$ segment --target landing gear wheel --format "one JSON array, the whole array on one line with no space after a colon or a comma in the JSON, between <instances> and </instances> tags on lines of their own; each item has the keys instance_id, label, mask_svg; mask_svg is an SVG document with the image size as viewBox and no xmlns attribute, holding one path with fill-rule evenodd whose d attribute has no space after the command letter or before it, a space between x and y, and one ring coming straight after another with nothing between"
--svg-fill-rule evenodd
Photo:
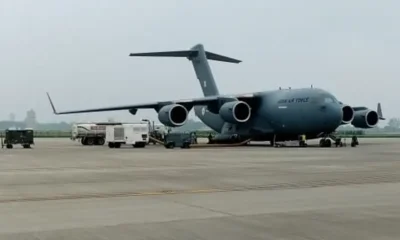
<instances>
[{"instance_id":1,"label":"landing gear wheel","mask_svg":"<svg viewBox=\"0 0 400 240\"><path fill-rule=\"evenodd\" d=\"M319 146L322 147L331 147L332 142L331 141L330 139L321 139L319 143Z\"/></svg>"},{"instance_id":2,"label":"landing gear wheel","mask_svg":"<svg viewBox=\"0 0 400 240\"><path fill-rule=\"evenodd\" d=\"M325 147L331 147L332 143L330 139L325 139Z\"/></svg>"},{"instance_id":3,"label":"landing gear wheel","mask_svg":"<svg viewBox=\"0 0 400 240\"><path fill-rule=\"evenodd\" d=\"M351 143L351 147L357 147L355 146L359 145L358 139L357 136L353 136L352 139Z\"/></svg>"}]
</instances>

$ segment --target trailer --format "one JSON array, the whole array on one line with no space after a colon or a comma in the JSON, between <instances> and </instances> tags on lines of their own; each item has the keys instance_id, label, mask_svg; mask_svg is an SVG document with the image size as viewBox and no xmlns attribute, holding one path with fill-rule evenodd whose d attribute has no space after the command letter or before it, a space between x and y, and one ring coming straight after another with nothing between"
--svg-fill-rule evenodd
<instances>
[{"instance_id":1,"label":"trailer","mask_svg":"<svg viewBox=\"0 0 400 240\"><path fill-rule=\"evenodd\" d=\"M4 140L2 135L1 137L1 144L3 149L5 145L7 149L10 149L14 147L12 146L16 144L20 144L25 148L31 148L30 144L31 145L34 145L34 133L33 129L28 128L26 129L6 129L4 138Z\"/></svg>"},{"instance_id":2,"label":"trailer","mask_svg":"<svg viewBox=\"0 0 400 240\"><path fill-rule=\"evenodd\" d=\"M172 132L168 134L167 134L165 138L164 143L165 148L172 149L176 147L185 148L190 148L192 141L192 135L191 133L183 132Z\"/></svg>"},{"instance_id":3,"label":"trailer","mask_svg":"<svg viewBox=\"0 0 400 240\"><path fill-rule=\"evenodd\" d=\"M150 131L148 123L127 123L129 124L111 125L106 126L106 134L105 141L108 145L109 148L120 148L122 144L131 145L136 148L140 147L143 148L149 143L149 137Z\"/></svg>"}]
</instances>

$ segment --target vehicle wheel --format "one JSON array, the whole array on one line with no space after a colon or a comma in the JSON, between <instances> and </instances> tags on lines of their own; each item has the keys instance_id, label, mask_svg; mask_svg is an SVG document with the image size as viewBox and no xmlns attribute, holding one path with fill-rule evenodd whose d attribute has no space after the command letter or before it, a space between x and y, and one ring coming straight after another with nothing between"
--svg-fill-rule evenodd
<instances>
[{"instance_id":1,"label":"vehicle wheel","mask_svg":"<svg viewBox=\"0 0 400 240\"><path fill-rule=\"evenodd\" d=\"M94 141L95 143L94 139L95 138L87 138L87 145L94 145Z\"/></svg>"},{"instance_id":2,"label":"vehicle wheel","mask_svg":"<svg viewBox=\"0 0 400 240\"><path fill-rule=\"evenodd\" d=\"M319 147L324 147L325 146L325 142L324 139L320 139L319 143Z\"/></svg>"},{"instance_id":3,"label":"vehicle wheel","mask_svg":"<svg viewBox=\"0 0 400 240\"><path fill-rule=\"evenodd\" d=\"M175 147L175 143L171 142L168 143L164 146L169 149L173 149Z\"/></svg>"},{"instance_id":4,"label":"vehicle wheel","mask_svg":"<svg viewBox=\"0 0 400 240\"><path fill-rule=\"evenodd\" d=\"M184 143L181 148L185 148L186 149L190 148L190 144L188 143Z\"/></svg>"},{"instance_id":5,"label":"vehicle wheel","mask_svg":"<svg viewBox=\"0 0 400 240\"><path fill-rule=\"evenodd\" d=\"M98 146L99 145L104 145L105 143L105 142L104 138L98 138L96 142Z\"/></svg>"},{"instance_id":6,"label":"vehicle wheel","mask_svg":"<svg viewBox=\"0 0 400 240\"><path fill-rule=\"evenodd\" d=\"M84 145L88 145L87 142L87 138L85 137L83 138L81 138L81 144Z\"/></svg>"},{"instance_id":7,"label":"vehicle wheel","mask_svg":"<svg viewBox=\"0 0 400 240\"><path fill-rule=\"evenodd\" d=\"M115 144L115 148L120 148L121 147L121 143L113 143Z\"/></svg>"},{"instance_id":8,"label":"vehicle wheel","mask_svg":"<svg viewBox=\"0 0 400 240\"><path fill-rule=\"evenodd\" d=\"M13 148L13 145L12 144L8 144L7 143L6 148L11 149Z\"/></svg>"},{"instance_id":9,"label":"vehicle wheel","mask_svg":"<svg viewBox=\"0 0 400 240\"><path fill-rule=\"evenodd\" d=\"M113 142L109 142L108 145L109 148L114 148L115 146Z\"/></svg>"}]
</instances>

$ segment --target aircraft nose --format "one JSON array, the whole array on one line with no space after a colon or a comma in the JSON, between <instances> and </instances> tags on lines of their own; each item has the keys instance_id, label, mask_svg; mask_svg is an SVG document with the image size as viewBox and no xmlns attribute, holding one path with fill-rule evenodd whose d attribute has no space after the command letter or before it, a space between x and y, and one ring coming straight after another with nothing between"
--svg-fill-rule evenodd
<instances>
[{"instance_id":1,"label":"aircraft nose","mask_svg":"<svg viewBox=\"0 0 400 240\"><path fill-rule=\"evenodd\" d=\"M324 117L324 124L326 128L332 129L332 131L336 129L336 128L340 126L342 119L342 113L343 115L342 109L340 105L335 103L330 103L328 104L324 104L319 106L320 111L323 113Z\"/></svg>"}]
</instances>

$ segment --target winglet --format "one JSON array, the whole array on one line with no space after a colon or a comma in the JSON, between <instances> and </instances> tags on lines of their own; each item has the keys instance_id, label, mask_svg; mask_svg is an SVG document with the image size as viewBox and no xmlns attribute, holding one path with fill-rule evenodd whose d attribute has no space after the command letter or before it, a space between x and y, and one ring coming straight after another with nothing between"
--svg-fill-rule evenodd
<instances>
[{"instance_id":1,"label":"winglet","mask_svg":"<svg viewBox=\"0 0 400 240\"><path fill-rule=\"evenodd\" d=\"M378 103L377 108L377 112L380 120L386 120L383 116L382 112L381 103Z\"/></svg>"},{"instance_id":2,"label":"winglet","mask_svg":"<svg viewBox=\"0 0 400 240\"><path fill-rule=\"evenodd\" d=\"M47 91L47 96L49 100L51 106L53 110L53 113L57 115L58 115L58 114L50 97L49 93Z\"/></svg>"}]
</instances>

